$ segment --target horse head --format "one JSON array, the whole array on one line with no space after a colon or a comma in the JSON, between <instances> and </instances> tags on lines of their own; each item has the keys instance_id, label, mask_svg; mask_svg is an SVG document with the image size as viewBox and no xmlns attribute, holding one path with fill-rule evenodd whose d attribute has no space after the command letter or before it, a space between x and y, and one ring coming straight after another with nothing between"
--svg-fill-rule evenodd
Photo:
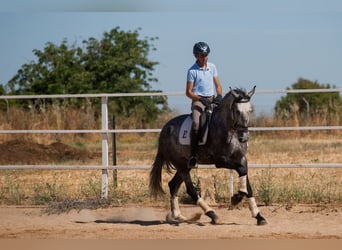
<instances>
[{"instance_id":1,"label":"horse head","mask_svg":"<svg viewBox=\"0 0 342 250\"><path fill-rule=\"evenodd\" d=\"M226 107L230 115L229 117L228 126L237 132L239 141L242 143L247 142L249 138L248 127L249 120L249 116L252 110L252 106L250 102L251 98L255 92L256 85L248 92L244 89L239 88L231 89L229 93L225 97L224 99L227 103Z\"/></svg>"}]
</instances>

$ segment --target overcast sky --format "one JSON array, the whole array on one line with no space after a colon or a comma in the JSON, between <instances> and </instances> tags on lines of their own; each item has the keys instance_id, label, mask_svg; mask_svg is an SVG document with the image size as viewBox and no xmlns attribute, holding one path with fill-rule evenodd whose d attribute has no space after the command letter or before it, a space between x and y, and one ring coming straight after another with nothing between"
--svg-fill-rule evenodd
<instances>
[{"instance_id":1,"label":"overcast sky","mask_svg":"<svg viewBox=\"0 0 342 250\"><path fill-rule=\"evenodd\" d=\"M154 89L159 89L165 92L185 92L186 71L194 62L192 51L193 44L198 41L206 41L211 47L210 61L216 64L224 91L228 91L229 87L244 87L249 89L256 85L258 90L276 90L288 88L301 77L321 83L329 83L339 88L342 88L342 1L334 0L319 1L315 0L260 1L198 0L175 0L171 1L149 0L125 0L120 1L102 0L68 0L50 1L28 0L24 1L16 0L2 1L0 7L0 83L7 83L22 65L36 59L32 53L33 49L43 49L48 41L58 45L66 38L69 44L77 42L80 46L82 40L92 37L101 39L103 33L117 27L125 31L141 28L140 34L142 39L146 37L159 37L154 43L157 50L149 55L150 59L159 62L154 74L160 82L152 85ZM258 112L271 112L280 95L256 94L252 101ZM169 97L170 106L182 112L190 112L190 101L185 97Z\"/></svg>"}]
</instances>

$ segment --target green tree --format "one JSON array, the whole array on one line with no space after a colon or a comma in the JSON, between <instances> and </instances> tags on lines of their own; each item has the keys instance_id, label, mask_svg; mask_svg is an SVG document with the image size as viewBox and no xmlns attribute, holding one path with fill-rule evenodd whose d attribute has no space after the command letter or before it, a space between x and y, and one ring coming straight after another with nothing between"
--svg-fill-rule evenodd
<instances>
[{"instance_id":1,"label":"green tree","mask_svg":"<svg viewBox=\"0 0 342 250\"><path fill-rule=\"evenodd\" d=\"M0 110L6 110L6 109L7 105L6 107L7 101L5 100L0 100ZM6 93L6 92L2 84L0 84L0 95L5 95Z\"/></svg>"},{"instance_id":2,"label":"green tree","mask_svg":"<svg viewBox=\"0 0 342 250\"><path fill-rule=\"evenodd\" d=\"M6 93L6 92L2 84L0 84L0 95L5 95Z\"/></svg>"},{"instance_id":3,"label":"green tree","mask_svg":"<svg viewBox=\"0 0 342 250\"><path fill-rule=\"evenodd\" d=\"M32 50L37 60L23 65L8 83L9 94L16 95L45 94L114 93L159 92L159 90L152 90L150 83L158 81L153 75L154 68L158 63L148 59L149 52L156 50L153 43L156 38L139 39L138 30L125 32L116 27L110 31L103 33L103 37L99 40L92 37L83 41L80 48L75 44L69 46L65 38L59 46L48 42L43 50ZM154 121L163 110L168 110L167 99L163 97L125 97L123 98L114 98L110 103L111 111L120 116L137 116L144 122ZM64 100L63 103L68 102L68 105L80 105L81 100ZM93 103L99 103L99 99L93 99ZM22 100L23 103L29 100Z\"/></svg>"},{"instance_id":4,"label":"green tree","mask_svg":"<svg viewBox=\"0 0 342 250\"><path fill-rule=\"evenodd\" d=\"M317 93L289 93L276 102L275 109L275 113L276 117L285 120L299 119L299 121L303 121L308 122L315 120L323 122L324 121L328 124L339 123L339 117L341 113L342 109L342 101L341 97L338 92L321 92ZM287 88L287 90L306 89L331 89L330 84L320 84L316 81L313 82L307 79L299 78L297 82L291 85L291 88Z\"/></svg>"},{"instance_id":5,"label":"green tree","mask_svg":"<svg viewBox=\"0 0 342 250\"><path fill-rule=\"evenodd\" d=\"M10 94L20 95L39 94L64 94L87 93L87 82L91 74L88 72L88 77L84 77L86 73L82 64L83 51L74 45L69 48L65 39L60 46L55 45L49 41L43 51L37 50L38 49L33 50L34 55L38 58L37 62L32 61L30 64L24 64L14 77L9 81L8 86L10 90ZM80 81L85 84L79 84Z\"/></svg>"}]
</instances>

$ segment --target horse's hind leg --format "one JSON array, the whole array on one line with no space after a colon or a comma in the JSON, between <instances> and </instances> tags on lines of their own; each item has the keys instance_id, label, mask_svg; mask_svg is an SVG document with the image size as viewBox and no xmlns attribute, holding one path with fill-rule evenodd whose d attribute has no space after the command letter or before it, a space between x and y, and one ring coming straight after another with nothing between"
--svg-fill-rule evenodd
<instances>
[{"instance_id":1,"label":"horse's hind leg","mask_svg":"<svg viewBox=\"0 0 342 250\"><path fill-rule=\"evenodd\" d=\"M187 191L187 192L196 203L196 204L200 206L206 215L211 218L211 223L214 224L219 224L220 222L218 217L213 209L205 202L203 198L202 199L193 184L189 172L183 174L183 179L185 183Z\"/></svg>"},{"instance_id":2,"label":"horse's hind leg","mask_svg":"<svg viewBox=\"0 0 342 250\"><path fill-rule=\"evenodd\" d=\"M175 176L172 179L168 184L170 191L171 196L170 200L171 208L171 215L173 220L180 221L186 221L187 219L186 217L181 214L179 205L178 196L178 192L181 185L183 181L183 179L179 172L176 172Z\"/></svg>"}]
</instances>

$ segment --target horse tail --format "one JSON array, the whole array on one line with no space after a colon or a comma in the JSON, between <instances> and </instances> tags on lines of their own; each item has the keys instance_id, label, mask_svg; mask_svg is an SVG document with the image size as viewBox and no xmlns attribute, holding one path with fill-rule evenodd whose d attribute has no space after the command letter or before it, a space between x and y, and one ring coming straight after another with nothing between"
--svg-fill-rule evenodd
<instances>
[{"instance_id":1,"label":"horse tail","mask_svg":"<svg viewBox=\"0 0 342 250\"><path fill-rule=\"evenodd\" d=\"M164 165L166 165L166 169L169 173L170 172L172 167L171 166L169 162L167 162L159 150L152 165L152 169L150 171L149 186L150 194L155 198L161 197L161 196L165 195L165 192L162 187L162 172Z\"/></svg>"}]
</instances>

